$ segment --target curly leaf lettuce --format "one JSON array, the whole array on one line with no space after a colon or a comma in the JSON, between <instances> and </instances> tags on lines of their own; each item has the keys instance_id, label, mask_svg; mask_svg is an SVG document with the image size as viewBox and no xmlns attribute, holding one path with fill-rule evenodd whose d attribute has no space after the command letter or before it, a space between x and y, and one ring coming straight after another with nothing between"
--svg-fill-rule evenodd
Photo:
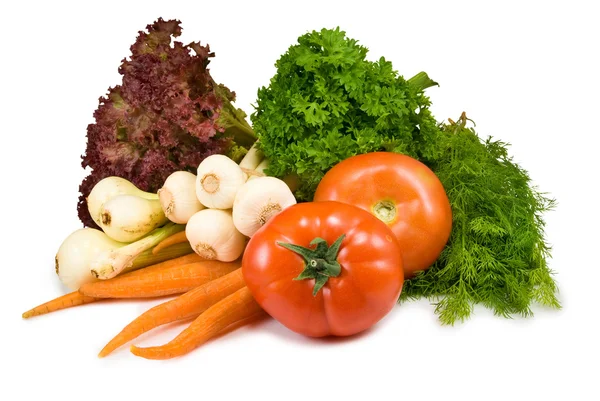
<instances>
[{"instance_id":1,"label":"curly leaf lettuce","mask_svg":"<svg viewBox=\"0 0 600 401\"><path fill-rule=\"evenodd\" d=\"M160 188L170 173L177 170L194 171L203 159L212 154L244 154L239 150L249 148L257 138L245 119L247 114L232 105L236 94L212 79L208 67L210 60L214 56L209 47L196 42L185 45L172 39L181 35L180 21L159 19L147 28L147 32L140 32L131 49L131 58L122 60L119 71L122 76L122 83L110 89L107 94L99 99L99 105L94 114L94 122L87 127L87 143L81 166L92 170L81 184L78 211L79 217L85 226L96 226L88 213L86 198L96 183L107 176L118 176L129 180L142 190L154 192Z\"/></svg>"}]
</instances>

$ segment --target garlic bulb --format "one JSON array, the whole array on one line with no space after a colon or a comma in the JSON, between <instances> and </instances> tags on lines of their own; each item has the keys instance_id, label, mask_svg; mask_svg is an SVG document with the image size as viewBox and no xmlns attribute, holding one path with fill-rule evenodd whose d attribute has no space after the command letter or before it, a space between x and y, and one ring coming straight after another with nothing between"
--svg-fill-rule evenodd
<instances>
[{"instance_id":1,"label":"garlic bulb","mask_svg":"<svg viewBox=\"0 0 600 401\"><path fill-rule=\"evenodd\" d=\"M284 181L274 177L267 176L250 178L240 189L235 197L232 213L233 222L238 231L247 236L250 237L264 225L274 216L289 206L297 203L295 198L289 187Z\"/></svg>"},{"instance_id":2,"label":"garlic bulb","mask_svg":"<svg viewBox=\"0 0 600 401\"><path fill-rule=\"evenodd\" d=\"M186 224L190 217L197 212L205 208L199 201L196 195L196 175L186 171L176 171L167 177L161 189L157 190L161 206L165 215L170 221L180 224Z\"/></svg>"},{"instance_id":3,"label":"garlic bulb","mask_svg":"<svg viewBox=\"0 0 600 401\"><path fill-rule=\"evenodd\" d=\"M101 209L104 203L115 196L125 194L135 195L145 199L158 199L158 195L153 193L142 191L129 181L123 178L115 176L111 176L101 180L95 184L86 200L90 215L96 224L100 226L101 214Z\"/></svg>"},{"instance_id":4,"label":"garlic bulb","mask_svg":"<svg viewBox=\"0 0 600 401\"><path fill-rule=\"evenodd\" d=\"M108 237L106 234L99 230L91 228L82 228L71 233L63 242L60 246L55 257L55 270L61 282L69 289L75 291L84 283L92 282L97 280L91 271L90 267L94 260L102 253L113 249L117 249L125 245Z\"/></svg>"},{"instance_id":5,"label":"garlic bulb","mask_svg":"<svg viewBox=\"0 0 600 401\"><path fill-rule=\"evenodd\" d=\"M83 284L113 277L121 273L134 270L187 254L189 254L189 247L173 247L156 255L150 251L155 245L171 235L184 230L185 226L168 223L140 240L132 243L126 243L113 240L102 231L88 227L76 230L67 237L60 246L55 257L55 270L60 280L65 286L74 291L78 290Z\"/></svg>"},{"instance_id":6,"label":"garlic bulb","mask_svg":"<svg viewBox=\"0 0 600 401\"><path fill-rule=\"evenodd\" d=\"M147 199L134 195L124 194L112 197L104 203L100 210L100 219L99 224L103 231L111 238L117 241L130 243L138 240L145 236L153 230L164 224L168 221L163 211L159 199Z\"/></svg>"},{"instance_id":7,"label":"garlic bulb","mask_svg":"<svg viewBox=\"0 0 600 401\"><path fill-rule=\"evenodd\" d=\"M228 209L232 208L235 196L240 187L246 182L247 176L239 165L227 156L219 154L214 154L204 159L200 164L197 170L196 189L196 195L199 201L207 208L224 209Z\"/></svg>"},{"instance_id":8,"label":"garlic bulb","mask_svg":"<svg viewBox=\"0 0 600 401\"><path fill-rule=\"evenodd\" d=\"M211 209L203 209L192 216L188 221L186 228L186 236L193 250L202 257L208 260L217 260L227 262L233 261L240 257L246 245L246 237L234 227L231 210Z\"/></svg>"}]
</instances>

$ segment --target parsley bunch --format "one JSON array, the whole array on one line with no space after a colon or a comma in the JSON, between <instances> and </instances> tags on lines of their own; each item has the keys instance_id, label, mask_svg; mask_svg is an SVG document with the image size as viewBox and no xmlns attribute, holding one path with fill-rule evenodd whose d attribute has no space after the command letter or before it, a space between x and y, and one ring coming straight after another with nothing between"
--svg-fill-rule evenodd
<instances>
[{"instance_id":1,"label":"parsley bunch","mask_svg":"<svg viewBox=\"0 0 600 401\"><path fill-rule=\"evenodd\" d=\"M366 60L367 50L337 28L333 30L324 29L305 34L276 63L277 70L268 87L259 88L255 109L251 119L261 149L269 162L267 174L279 177L296 175L301 185L296 193L298 200L311 200L317 185L325 173L338 162L356 154L380 150L400 152L416 157L433 155L432 136L436 136L435 121L428 110L429 100L423 93L423 89L436 84L423 72L407 81L394 70L390 62L382 58L375 62Z\"/></svg>"}]
</instances>

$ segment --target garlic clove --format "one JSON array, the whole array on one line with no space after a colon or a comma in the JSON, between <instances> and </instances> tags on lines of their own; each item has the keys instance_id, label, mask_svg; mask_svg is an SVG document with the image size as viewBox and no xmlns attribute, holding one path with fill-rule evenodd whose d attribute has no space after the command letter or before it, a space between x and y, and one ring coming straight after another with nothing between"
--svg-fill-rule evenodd
<instances>
[{"instance_id":1,"label":"garlic clove","mask_svg":"<svg viewBox=\"0 0 600 401\"><path fill-rule=\"evenodd\" d=\"M104 203L100 211L100 226L105 233L111 238L117 241L130 243L138 240L145 236L156 228L168 222L158 199L146 199L135 195L123 194L114 197Z\"/></svg>"},{"instance_id":2,"label":"garlic clove","mask_svg":"<svg viewBox=\"0 0 600 401\"><path fill-rule=\"evenodd\" d=\"M241 187L236 196L232 210L232 216L233 222L238 231L248 237L250 237L270 220L274 216L290 206L297 203L295 198L289 187L284 181L274 177L265 176L250 179Z\"/></svg>"},{"instance_id":3,"label":"garlic clove","mask_svg":"<svg viewBox=\"0 0 600 401\"><path fill-rule=\"evenodd\" d=\"M197 170L196 187L196 195L199 201L207 208L222 209L229 209L233 206L233 202L236 194L239 189L247 180L247 176L239 165L227 156L218 154L214 154L204 159L200 164Z\"/></svg>"},{"instance_id":4,"label":"garlic clove","mask_svg":"<svg viewBox=\"0 0 600 401\"><path fill-rule=\"evenodd\" d=\"M196 195L196 175L190 172L184 171L177 171L168 176L161 189L159 189L158 194L161 206L166 217L171 221L178 224L186 224L190 217L197 212L205 208L205 207L198 199Z\"/></svg>"},{"instance_id":5,"label":"garlic clove","mask_svg":"<svg viewBox=\"0 0 600 401\"><path fill-rule=\"evenodd\" d=\"M120 248L126 244L114 240L109 237L102 231L92 228L86 227L75 231L65 238L59 248L55 257L55 270L61 282L69 289L75 291L82 285L86 283L97 281L91 271L90 266L99 255L110 250Z\"/></svg>"},{"instance_id":6,"label":"garlic clove","mask_svg":"<svg viewBox=\"0 0 600 401\"><path fill-rule=\"evenodd\" d=\"M86 201L90 215L96 224L100 225L101 213L101 209L104 204L112 198L116 196L125 194L134 195L147 199L158 199L157 194L143 191L138 188L131 182L123 178L115 176L111 176L103 179L95 184L87 198Z\"/></svg>"},{"instance_id":7,"label":"garlic clove","mask_svg":"<svg viewBox=\"0 0 600 401\"><path fill-rule=\"evenodd\" d=\"M186 228L186 236L193 250L202 257L208 260L217 260L226 262L233 261L239 258L243 252L246 244L246 237L237 230L233 223L232 214L231 210L215 209L203 209L192 216L188 221Z\"/></svg>"}]
</instances>

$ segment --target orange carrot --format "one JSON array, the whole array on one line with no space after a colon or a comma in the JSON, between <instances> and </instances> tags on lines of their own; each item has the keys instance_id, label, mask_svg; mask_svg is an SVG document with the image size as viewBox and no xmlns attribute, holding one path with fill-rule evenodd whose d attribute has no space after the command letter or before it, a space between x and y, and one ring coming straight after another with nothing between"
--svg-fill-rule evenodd
<instances>
[{"instance_id":1,"label":"orange carrot","mask_svg":"<svg viewBox=\"0 0 600 401\"><path fill-rule=\"evenodd\" d=\"M78 291L74 291L44 303L22 314L22 318L28 318L45 314L72 307L95 302L103 298L88 296L83 294ZM203 260L201 257L193 253L141 268L124 274L118 277L134 277L161 270L171 268L174 266L196 262Z\"/></svg>"},{"instance_id":2,"label":"orange carrot","mask_svg":"<svg viewBox=\"0 0 600 401\"><path fill-rule=\"evenodd\" d=\"M162 270L170 269L170 268L187 264L199 262L205 260L196 253L192 253L151 265L119 275L119 278L143 275L147 273L154 272ZM107 280L103 280L102 282L109 281ZM114 278L108 280L114 280Z\"/></svg>"},{"instance_id":3,"label":"orange carrot","mask_svg":"<svg viewBox=\"0 0 600 401\"><path fill-rule=\"evenodd\" d=\"M99 357L106 356L119 347L145 333L161 325L197 316L217 302L245 286L241 269L237 269L230 273L193 289L173 299L149 309L130 323L101 350Z\"/></svg>"},{"instance_id":4,"label":"orange carrot","mask_svg":"<svg viewBox=\"0 0 600 401\"><path fill-rule=\"evenodd\" d=\"M124 276L85 284L80 287L79 292L88 296L102 298L140 298L157 297L176 294L181 294L240 268L241 258L233 262L225 262L213 260L208 260L171 267L139 276Z\"/></svg>"},{"instance_id":5,"label":"orange carrot","mask_svg":"<svg viewBox=\"0 0 600 401\"><path fill-rule=\"evenodd\" d=\"M162 250L170 246L181 243L184 243L188 241L185 231L180 231L166 238L159 243L153 248L152 253L156 254Z\"/></svg>"},{"instance_id":6,"label":"orange carrot","mask_svg":"<svg viewBox=\"0 0 600 401\"><path fill-rule=\"evenodd\" d=\"M243 287L210 307L202 313L184 330L176 337L168 343L160 346L148 347L139 347L132 345L130 349L133 354L148 359L168 359L184 355L211 339L230 326L251 318L266 314L254 299L251 293L247 287Z\"/></svg>"},{"instance_id":7,"label":"orange carrot","mask_svg":"<svg viewBox=\"0 0 600 401\"><path fill-rule=\"evenodd\" d=\"M23 318L28 318L49 313L60 310L97 301L98 299L80 294L78 291L74 291L37 306L34 308L21 314Z\"/></svg>"},{"instance_id":8,"label":"orange carrot","mask_svg":"<svg viewBox=\"0 0 600 401\"><path fill-rule=\"evenodd\" d=\"M153 272L170 269L174 267L202 261L206 260L195 253L191 253L179 257L167 260L132 271L124 273L116 277L132 277L141 276ZM114 279L108 279L113 281Z\"/></svg>"}]
</instances>

